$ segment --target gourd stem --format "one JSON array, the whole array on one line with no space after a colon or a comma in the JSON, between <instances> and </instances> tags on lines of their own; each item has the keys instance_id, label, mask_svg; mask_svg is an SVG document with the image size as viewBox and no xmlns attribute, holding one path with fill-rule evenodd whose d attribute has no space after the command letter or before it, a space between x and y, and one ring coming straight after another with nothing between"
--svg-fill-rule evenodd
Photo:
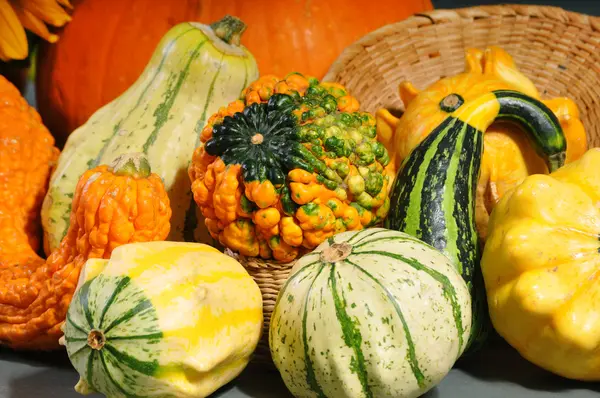
<instances>
[{"instance_id":1,"label":"gourd stem","mask_svg":"<svg viewBox=\"0 0 600 398\"><path fill-rule=\"evenodd\" d=\"M245 31L246 27L245 23L238 18L230 15L226 15L225 17L218 21L213 23L210 25L214 32L216 36L225 42L232 45L239 45L241 36L244 31Z\"/></svg>"},{"instance_id":2,"label":"gourd stem","mask_svg":"<svg viewBox=\"0 0 600 398\"><path fill-rule=\"evenodd\" d=\"M101 350L107 341L103 332L99 330L94 329L89 332L87 340L87 343L89 347L95 350Z\"/></svg>"},{"instance_id":3,"label":"gourd stem","mask_svg":"<svg viewBox=\"0 0 600 398\"><path fill-rule=\"evenodd\" d=\"M335 243L330 246L326 248L321 252L320 257L321 261L331 263L342 261L350 255L352 251L352 246L346 242L340 243Z\"/></svg>"},{"instance_id":4,"label":"gourd stem","mask_svg":"<svg viewBox=\"0 0 600 398\"><path fill-rule=\"evenodd\" d=\"M150 176L151 172L151 167L145 155L141 153L130 153L121 155L114 160L110 167L112 168L114 174L119 175L130 176L136 178L146 178Z\"/></svg>"},{"instance_id":5,"label":"gourd stem","mask_svg":"<svg viewBox=\"0 0 600 398\"><path fill-rule=\"evenodd\" d=\"M258 133L253 136L252 135L251 142L252 144L257 145L262 144L264 140L264 136L262 134Z\"/></svg>"}]
</instances>

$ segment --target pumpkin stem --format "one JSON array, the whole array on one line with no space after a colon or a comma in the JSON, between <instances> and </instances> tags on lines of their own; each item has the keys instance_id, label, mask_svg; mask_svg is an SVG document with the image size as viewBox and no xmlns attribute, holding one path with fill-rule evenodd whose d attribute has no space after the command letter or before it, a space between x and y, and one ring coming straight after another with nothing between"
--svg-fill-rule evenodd
<instances>
[{"instance_id":1,"label":"pumpkin stem","mask_svg":"<svg viewBox=\"0 0 600 398\"><path fill-rule=\"evenodd\" d=\"M340 243L335 243L325 249L321 252L320 257L321 261L331 263L343 260L350 255L352 250L352 246L349 243L344 242Z\"/></svg>"},{"instance_id":2,"label":"pumpkin stem","mask_svg":"<svg viewBox=\"0 0 600 398\"><path fill-rule=\"evenodd\" d=\"M218 21L213 23L210 25L217 37L229 44L239 46L242 33L245 31L246 27L245 23L238 18L230 15L226 15L225 17Z\"/></svg>"},{"instance_id":3,"label":"pumpkin stem","mask_svg":"<svg viewBox=\"0 0 600 398\"><path fill-rule=\"evenodd\" d=\"M136 178L146 178L150 176L151 172L151 167L145 155L141 153L129 153L118 156L110 166L112 169L114 174L119 175L130 176Z\"/></svg>"},{"instance_id":4,"label":"pumpkin stem","mask_svg":"<svg viewBox=\"0 0 600 398\"><path fill-rule=\"evenodd\" d=\"M87 343L89 347L95 350L101 350L107 341L103 332L99 330L94 329L89 332L87 340Z\"/></svg>"}]
</instances>

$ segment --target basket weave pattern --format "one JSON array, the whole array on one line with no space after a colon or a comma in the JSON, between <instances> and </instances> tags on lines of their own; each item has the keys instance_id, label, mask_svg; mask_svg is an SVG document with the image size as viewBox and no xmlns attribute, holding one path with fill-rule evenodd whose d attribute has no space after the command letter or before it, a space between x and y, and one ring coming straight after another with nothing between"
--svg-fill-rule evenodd
<instances>
[{"instance_id":1,"label":"basket weave pattern","mask_svg":"<svg viewBox=\"0 0 600 398\"><path fill-rule=\"evenodd\" d=\"M484 48L491 45L500 46L512 56L520 71L532 80L543 98L567 96L577 103L591 146L600 146L600 79L600 18L567 11L557 7L511 5L474 7L452 10L436 10L411 17L401 22L385 26L365 36L348 47L333 64L323 80L342 83L360 102L363 110L373 112L382 107L398 111L405 109L397 93L400 81L409 80L419 89L423 89L441 78L463 72L465 64L465 48Z\"/></svg>"},{"instance_id":2,"label":"basket weave pattern","mask_svg":"<svg viewBox=\"0 0 600 398\"><path fill-rule=\"evenodd\" d=\"M398 84L406 79L419 89L423 89L442 78L463 72L465 67L465 49L470 48L482 49L491 45L500 46L512 56L520 71L532 80L543 98L567 96L576 102L587 133L590 146L600 146L600 22L598 18L567 11L556 7L506 5L474 7L452 10L436 10L411 17L403 21L385 26L365 36L347 48L334 63L323 80L341 83L360 101L362 109L373 113L383 107L401 112L404 108L398 93ZM259 259L242 258L229 251L229 255L236 257L246 268L262 290L265 321L262 338L252 361L273 366L268 345L268 327L278 293L290 274L293 264L272 264Z\"/></svg>"},{"instance_id":3,"label":"basket weave pattern","mask_svg":"<svg viewBox=\"0 0 600 398\"><path fill-rule=\"evenodd\" d=\"M262 294L264 319L263 324L262 336L253 355L252 362L269 366L273 365L271 357L268 339L270 319L274 309L278 294L290 274L295 262L287 263L267 262L259 258L246 257L236 253L226 248L225 253L241 263L260 288Z\"/></svg>"}]
</instances>

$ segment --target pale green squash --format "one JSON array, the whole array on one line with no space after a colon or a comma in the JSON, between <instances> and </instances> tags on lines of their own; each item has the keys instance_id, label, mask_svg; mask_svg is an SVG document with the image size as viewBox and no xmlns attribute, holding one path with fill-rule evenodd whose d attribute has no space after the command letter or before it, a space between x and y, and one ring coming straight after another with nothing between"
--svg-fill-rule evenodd
<instances>
[{"instance_id":1,"label":"pale green squash","mask_svg":"<svg viewBox=\"0 0 600 398\"><path fill-rule=\"evenodd\" d=\"M450 260L440 252L419 240L404 233L380 228L338 233L298 261L280 292L271 318L269 340L272 357L288 389L298 398L370 398L379 397L414 398L423 394L441 381L467 346L472 322L471 298L466 284Z\"/></svg>"},{"instance_id":2,"label":"pale green squash","mask_svg":"<svg viewBox=\"0 0 600 398\"><path fill-rule=\"evenodd\" d=\"M124 153L145 152L154 172L161 176L168 192L173 212L169 240L192 240L196 221L196 206L193 205L187 168L194 150L198 146L200 133L208 118L220 108L240 97L242 90L259 76L257 65L251 53L239 43L239 38L246 26L236 18L227 17L210 26L197 23L182 23L172 28L162 39L141 76L125 93L96 112L86 123L71 134L59 159L43 204L42 219L47 254L55 249L67 231L72 197L79 177L85 170L109 161ZM205 229L201 239L211 239ZM186 230L186 217L190 226Z\"/></svg>"}]
</instances>

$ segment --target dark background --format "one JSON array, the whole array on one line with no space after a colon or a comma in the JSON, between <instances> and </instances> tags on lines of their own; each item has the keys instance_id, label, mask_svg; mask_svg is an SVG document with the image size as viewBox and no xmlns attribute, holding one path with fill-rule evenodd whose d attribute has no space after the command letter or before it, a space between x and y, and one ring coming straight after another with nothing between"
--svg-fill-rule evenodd
<instances>
[{"instance_id":1,"label":"dark background","mask_svg":"<svg viewBox=\"0 0 600 398\"><path fill-rule=\"evenodd\" d=\"M548 5L561 7L565 9L597 16L600 16L600 0L516 0L508 1L488 0L431 0L435 8L449 8L468 7L480 5L496 5L506 3L540 5Z\"/></svg>"}]
</instances>

